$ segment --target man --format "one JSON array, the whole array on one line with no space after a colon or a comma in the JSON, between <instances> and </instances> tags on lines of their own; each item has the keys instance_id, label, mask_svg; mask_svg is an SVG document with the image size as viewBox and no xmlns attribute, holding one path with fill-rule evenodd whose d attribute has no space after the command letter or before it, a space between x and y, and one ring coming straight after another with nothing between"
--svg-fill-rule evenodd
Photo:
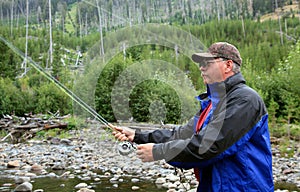
<instances>
[{"instance_id":1,"label":"man","mask_svg":"<svg viewBox=\"0 0 300 192\"><path fill-rule=\"evenodd\" d=\"M258 94L252 89L247 86L240 70L242 64L242 60L239 52L235 46L225 42L212 43L207 52L203 53L196 53L192 55L192 61L198 63L204 82L207 86L207 93L198 96L201 107L200 111L185 125L176 127L172 130L156 130L152 132L147 132L135 131L125 128L116 128L117 131L113 133L118 140L128 140L140 144L137 148L137 155L144 162L154 161L164 159L170 164L174 166L188 169L194 168L196 176L199 182L198 191L252 191L274 191L272 172L272 157L268 127L268 116L264 103Z\"/></svg>"}]
</instances>

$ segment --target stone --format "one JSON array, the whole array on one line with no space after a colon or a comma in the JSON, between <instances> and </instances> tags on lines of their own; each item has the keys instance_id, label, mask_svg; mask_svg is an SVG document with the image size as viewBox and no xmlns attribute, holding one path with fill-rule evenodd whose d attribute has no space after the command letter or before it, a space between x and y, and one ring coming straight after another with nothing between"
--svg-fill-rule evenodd
<instances>
[{"instance_id":1,"label":"stone","mask_svg":"<svg viewBox=\"0 0 300 192\"><path fill-rule=\"evenodd\" d=\"M161 184L166 183L166 178L160 177L156 179L155 183L157 184Z\"/></svg>"},{"instance_id":2,"label":"stone","mask_svg":"<svg viewBox=\"0 0 300 192\"><path fill-rule=\"evenodd\" d=\"M139 190L141 188L137 186L133 186L130 188L134 191Z\"/></svg>"},{"instance_id":3,"label":"stone","mask_svg":"<svg viewBox=\"0 0 300 192\"><path fill-rule=\"evenodd\" d=\"M293 173L295 172L291 169L285 169L284 171L283 169L283 174L288 174Z\"/></svg>"},{"instance_id":4,"label":"stone","mask_svg":"<svg viewBox=\"0 0 300 192\"><path fill-rule=\"evenodd\" d=\"M10 187L14 184L10 183L5 183L1 186L4 187Z\"/></svg>"},{"instance_id":5,"label":"stone","mask_svg":"<svg viewBox=\"0 0 300 192\"><path fill-rule=\"evenodd\" d=\"M31 166L31 171L35 171L38 172L44 169L43 168L41 165L35 164Z\"/></svg>"},{"instance_id":6,"label":"stone","mask_svg":"<svg viewBox=\"0 0 300 192\"><path fill-rule=\"evenodd\" d=\"M27 182L25 182L19 185L15 188L14 192L32 192L33 187L31 183Z\"/></svg>"},{"instance_id":7,"label":"stone","mask_svg":"<svg viewBox=\"0 0 300 192\"><path fill-rule=\"evenodd\" d=\"M75 188L76 189L87 188L88 186L88 184L84 183L80 183L76 185Z\"/></svg>"},{"instance_id":8,"label":"stone","mask_svg":"<svg viewBox=\"0 0 300 192\"><path fill-rule=\"evenodd\" d=\"M20 167L20 162L17 160L13 160L15 161L9 161L7 165L8 168L13 168Z\"/></svg>"},{"instance_id":9,"label":"stone","mask_svg":"<svg viewBox=\"0 0 300 192\"><path fill-rule=\"evenodd\" d=\"M16 185L17 184L21 184L25 182L30 182L30 177L16 177L15 180Z\"/></svg>"},{"instance_id":10,"label":"stone","mask_svg":"<svg viewBox=\"0 0 300 192\"><path fill-rule=\"evenodd\" d=\"M81 188L81 189L76 192L96 192L94 190L86 188Z\"/></svg>"},{"instance_id":11,"label":"stone","mask_svg":"<svg viewBox=\"0 0 300 192\"><path fill-rule=\"evenodd\" d=\"M168 188L169 189L173 189L177 188L177 185L173 183L169 183Z\"/></svg>"},{"instance_id":12,"label":"stone","mask_svg":"<svg viewBox=\"0 0 300 192\"><path fill-rule=\"evenodd\" d=\"M136 183L140 181L138 178L133 178L132 177L131 182Z\"/></svg>"}]
</instances>

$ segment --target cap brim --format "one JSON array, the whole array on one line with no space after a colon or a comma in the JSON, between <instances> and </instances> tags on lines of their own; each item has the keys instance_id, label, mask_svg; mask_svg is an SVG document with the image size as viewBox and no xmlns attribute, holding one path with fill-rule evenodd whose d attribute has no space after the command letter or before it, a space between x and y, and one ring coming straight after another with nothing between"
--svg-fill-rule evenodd
<instances>
[{"instance_id":1,"label":"cap brim","mask_svg":"<svg viewBox=\"0 0 300 192\"><path fill-rule=\"evenodd\" d=\"M204 61L205 60L212 59L216 57L216 56L211 54L211 53L204 52L202 53L196 53L192 55L192 60L197 63L200 63Z\"/></svg>"}]
</instances>

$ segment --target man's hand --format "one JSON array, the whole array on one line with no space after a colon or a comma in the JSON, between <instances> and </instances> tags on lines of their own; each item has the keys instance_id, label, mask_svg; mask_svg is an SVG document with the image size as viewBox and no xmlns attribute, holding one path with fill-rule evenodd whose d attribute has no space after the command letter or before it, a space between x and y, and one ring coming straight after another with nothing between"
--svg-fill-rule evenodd
<instances>
[{"instance_id":1,"label":"man's hand","mask_svg":"<svg viewBox=\"0 0 300 192\"><path fill-rule=\"evenodd\" d=\"M131 129L127 127L119 127L113 126L114 131L112 133L116 139L118 139L120 141L130 141L132 142L134 138L135 134L135 130Z\"/></svg>"},{"instance_id":2,"label":"man's hand","mask_svg":"<svg viewBox=\"0 0 300 192\"><path fill-rule=\"evenodd\" d=\"M137 146L137 153L138 159L139 157L142 161L143 162L149 162L154 161L153 155L152 151L154 143L148 143L146 144L141 144Z\"/></svg>"}]
</instances>

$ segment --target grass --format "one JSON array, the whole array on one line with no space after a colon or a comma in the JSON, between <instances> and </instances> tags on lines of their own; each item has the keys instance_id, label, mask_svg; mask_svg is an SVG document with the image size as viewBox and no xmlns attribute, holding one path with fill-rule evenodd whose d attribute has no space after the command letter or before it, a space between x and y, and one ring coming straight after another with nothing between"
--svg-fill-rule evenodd
<instances>
[{"instance_id":1,"label":"grass","mask_svg":"<svg viewBox=\"0 0 300 192\"><path fill-rule=\"evenodd\" d=\"M300 125L296 124L277 124L273 127L270 127L270 130L271 136L279 138L282 137L291 137L288 139L294 139L292 140L300 141Z\"/></svg>"},{"instance_id":2,"label":"grass","mask_svg":"<svg viewBox=\"0 0 300 192\"><path fill-rule=\"evenodd\" d=\"M278 124L273 127L270 127L270 132L272 137L274 137L278 138L276 145L274 142L273 147L279 148L278 149L280 152L281 156L286 157L292 157L296 154L294 153L299 153L299 151L297 151L299 147L300 135L300 125L293 124L287 125L289 124Z\"/></svg>"}]
</instances>

